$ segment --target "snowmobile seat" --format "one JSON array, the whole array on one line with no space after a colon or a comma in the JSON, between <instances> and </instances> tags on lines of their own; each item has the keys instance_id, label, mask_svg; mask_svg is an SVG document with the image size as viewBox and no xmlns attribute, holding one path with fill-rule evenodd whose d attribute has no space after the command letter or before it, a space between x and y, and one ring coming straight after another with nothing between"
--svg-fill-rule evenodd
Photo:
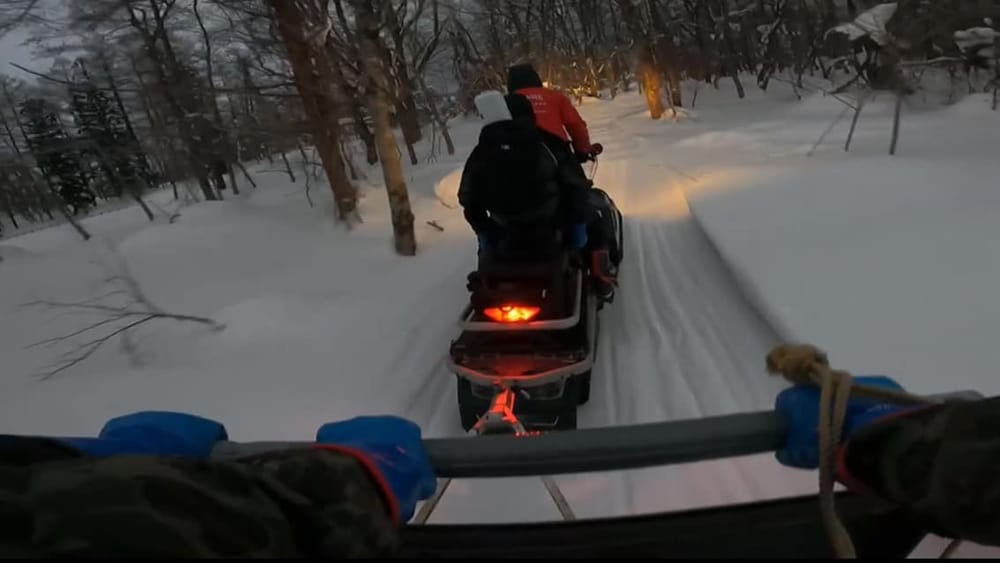
<instances>
[{"instance_id":1,"label":"snowmobile seat","mask_svg":"<svg viewBox=\"0 0 1000 563\"><path fill-rule=\"evenodd\" d=\"M504 226L504 233L500 239L480 253L479 268L503 265L538 264L548 265L561 261L566 254L561 230L552 222L547 221L539 223L509 223Z\"/></svg>"},{"instance_id":2,"label":"snowmobile seat","mask_svg":"<svg viewBox=\"0 0 1000 563\"><path fill-rule=\"evenodd\" d=\"M527 279L550 278L554 276L560 276L569 270L570 263L569 256L566 252L554 255L546 256L533 259L523 260L506 260L502 258L488 257L481 259L478 271L481 276L492 278L516 278Z\"/></svg>"},{"instance_id":3,"label":"snowmobile seat","mask_svg":"<svg viewBox=\"0 0 1000 563\"><path fill-rule=\"evenodd\" d=\"M561 284L571 270L571 258L569 252L563 246L560 232L550 226L519 226L511 231L495 247L491 247L480 253L478 267L475 276L487 287L502 285L512 282L522 286L536 286L552 288Z\"/></svg>"}]
</instances>

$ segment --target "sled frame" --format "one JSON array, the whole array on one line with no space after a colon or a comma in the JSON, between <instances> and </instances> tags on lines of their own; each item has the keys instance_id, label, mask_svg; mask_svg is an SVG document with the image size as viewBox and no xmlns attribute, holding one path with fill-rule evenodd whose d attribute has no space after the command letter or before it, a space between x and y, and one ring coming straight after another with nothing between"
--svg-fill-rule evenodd
<instances>
[{"instance_id":1,"label":"sled frame","mask_svg":"<svg viewBox=\"0 0 1000 563\"><path fill-rule=\"evenodd\" d=\"M511 388L505 387L494 396L490 409L479 420L470 432L483 436L488 435L500 435L509 434L518 437L526 437L530 435L514 412L517 395ZM554 502L564 521L571 521L576 519L574 514L561 490L553 479L547 475L541 475L540 477L550 497ZM448 477L439 481L435 494L423 504L414 519L414 524L421 525L426 523L451 484L452 478Z\"/></svg>"},{"instance_id":2,"label":"sled frame","mask_svg":"<svg viewBox=\"0 0 1000 563\"><path fill-rule=\"evenodd\" d=\"M814 495L688 511L637 516L588 519L576 521L505 524L426 525L426 521L453 478L521 477L623 470L760 454L781 448L787 425L779 413L757 412L649 424L541 433L482 434L469 438L424 439L424 445L438 478L444 479L430 508L421 525L404 525L401 551L405 554L436 557L516 556L547 557L581 557L586 556L814 558L833 556ZM850 493L840 493L837 502L839 514L854 539L860 558L905 558L929 533L905 511L878 507ZM219 442L210 455L214 459L236 459L289 448L309 447L313 442ZM982 394L967 391L934 396L945 401L979 400ZM499 393L493 404L505 418L508 398ZM558 505L558 495L549 492Z\"/></svg>"}]
</instances>

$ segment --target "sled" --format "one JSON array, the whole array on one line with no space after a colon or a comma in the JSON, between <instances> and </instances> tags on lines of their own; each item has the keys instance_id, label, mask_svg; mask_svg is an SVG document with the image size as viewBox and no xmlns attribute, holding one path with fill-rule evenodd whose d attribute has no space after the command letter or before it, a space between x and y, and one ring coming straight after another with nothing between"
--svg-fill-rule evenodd
<instances>
[{"instance_id":1,"label":"sled","mask_svg":"<svg viewBox=\"0 0 1000 563\"><path fill-rule=\"evenodd\" d=\"M402 527L401 555L413 557L652 557L829 558L834 554L821 517L816 496L810 495L734 505L647 515L533 523L426 525L427 508L442 497L446 486L421 506L415 521ZM761 454L780 449L786 431L785 420L775 412L757 412L669 422L542 433L486 433L477 437L424 440L425 447L439 479L482 478L544 476L634 469ZM837 495L837 510L861 558L905 558L930 534L909 512L845 492ZM214 448L212 458L229 459L294 446L288 443L223 443ZM517 419L500 405L483 423L498 426L504 416L511 425ZM982 397L973 391L946 395L951 400L974 400Z\"/></svg>"}]
</instances>

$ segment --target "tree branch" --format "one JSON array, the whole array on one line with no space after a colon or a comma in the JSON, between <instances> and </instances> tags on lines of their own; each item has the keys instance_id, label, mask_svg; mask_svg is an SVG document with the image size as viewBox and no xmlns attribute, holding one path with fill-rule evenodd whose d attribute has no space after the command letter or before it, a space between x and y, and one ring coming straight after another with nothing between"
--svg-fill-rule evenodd
<instances>
[{"instance_id":1,"label":"tree branch","mask_svg":"<svg viewBox=\"0 0 1000 563\"><path fill-rule=\"evenodd\" d=\"M9 62L9 64L27 73L45 80L64 85L71 86L75 85L73 82L48 75L41 72L35 71L13 62ZM294 87L293 81L273 84L255 85L255 90L282 89L290 89ZM252 91L244 87L234 88L221 88L212 86L204 89L207 91L218 93L242 93ZM143 90L137 89L118 88L118 92L131 93L141 93ZM112 88L96 85L92 85L96 90L103 91L112 91Z\"/></svg>"},{"instance_id":2,"label":"tree branch","mask_svg":"<svg viewBox=\"0 0 1000 563\"><path fill-rule=\"evenodd\" d=\"M216 331L224 329L223 325L210 318L196 315L169 313L153 303L145 294L119 255L114 253L119 260L117 265L119 272L105 279L104 283L124 286L104 293L95 299L78 302L39 300L22 305L26 307L43 307L47 309L65 309L87 311L107 316L64 334L52 337L30 344L26 348L47 347L60 343L70 341L79 336L102 332L102 328L122 322L125 323L88 341L78 345L60 356L60 360L54 368L42 375L42 379L47 379L76 365L87 359L109 340L143 324L158 319L170 319L183 322L191 322L207 325ZM128 296L127 302L119 306L92 302L123 294Z\"/></svg>"},{"instance_id":3,"label":"tree branch","mask_svg":"<svg viewBox=\"0 0 1000 563\"><path fill-rule=\"evenodd\" d=\"M25 4L16 15L11 18L6 22L0 25L0 36L20 26L28 17L38 3L38 0L26 0Z\"/></svg>"}]
</instances>

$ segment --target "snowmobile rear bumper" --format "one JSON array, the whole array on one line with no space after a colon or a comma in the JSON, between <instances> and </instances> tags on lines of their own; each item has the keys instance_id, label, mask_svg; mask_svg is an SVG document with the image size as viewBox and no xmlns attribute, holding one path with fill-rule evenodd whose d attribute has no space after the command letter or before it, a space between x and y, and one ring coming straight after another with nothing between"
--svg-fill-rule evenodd
<instances>
[{"instance_id":1,"label":"snowmobile rear bumper","mask_svg":"<svg viewBox=\"0 0 1000 563\"><path fill-rule=\"evenodd\" d=\"M449 360L448 365L450 370L478 386L506 386L521 389L527 389L549 385L563 381L570 377L583 374L592 369L594 363L593 358L589 357L582 361L537 373L527 374L492 374L463 366Z\"/></svg>"},{"instance_id":2,"label":"snowmobile rear bumper","mask_svg":"<svg viewBox=\"0 0 1000 563\"><path fill-rule=\"evenodd\" d=\"M513 390L518 396L516 412L518 419L530 430L575 429L577 408L590 398L590 370L594 367L599 326L597 297L585 286L583 274L578 273L571 315L561 319L547 319L533 323L501 323L464 321L462 334L453 342L446 361L450 371L456 374L460 417L463 428L470 429L489 409L493 398L504 390Z\"/></svg>"},{"instance_id":3,"label":"snowmobile rear bumper","mask_svg":"<svg viewBox=\"0 0 1000 563\"><path fill-rule=\"evenodd\" d=\"M477 386L507 387L517 389L531 389L565 382L569 378L588 373L594 365L599 322L597 300L591 292L586 292L583 299L578 299L572 317L553 321L543 321L532 328L510 329L514 324L479 322L463 323L463 330L501 332L524 330L567 330L575 328L583 321L586 325L586 337L579 352L560 354L551 351L541 354L506 353L501 349L493 349L464 352L460 354L450 354L447 361L449 370ZM560 362L564 363L555 367L539 367ZM473 363L490 366L478 368ZM577 291L584 291L581 284ZM584 304L587 310L581 314ZM481 361L473 362L470 357ZM542 323L550 323L539 327Z\"/></svg>"},{"instance_id":4,"label":"snowmobile rear bumper","mask_svg":"<svg viewBox=\"0 0 1000 563\"><path fill-rule=\"evenodd\" d=\"M524 323L504 323L485 321L472 321L475 312L471 306L467 307L463 315L463 319L460 324L462 330L474 332L508 332L554 330L566 330L578 325L581 318L581 300L576 298L574 309L571 315L565 318L536 321ZM573 295L579 296L583 290L584 276L582 270L577 270L575 289Z\"/></svg>"}]
</instances>

